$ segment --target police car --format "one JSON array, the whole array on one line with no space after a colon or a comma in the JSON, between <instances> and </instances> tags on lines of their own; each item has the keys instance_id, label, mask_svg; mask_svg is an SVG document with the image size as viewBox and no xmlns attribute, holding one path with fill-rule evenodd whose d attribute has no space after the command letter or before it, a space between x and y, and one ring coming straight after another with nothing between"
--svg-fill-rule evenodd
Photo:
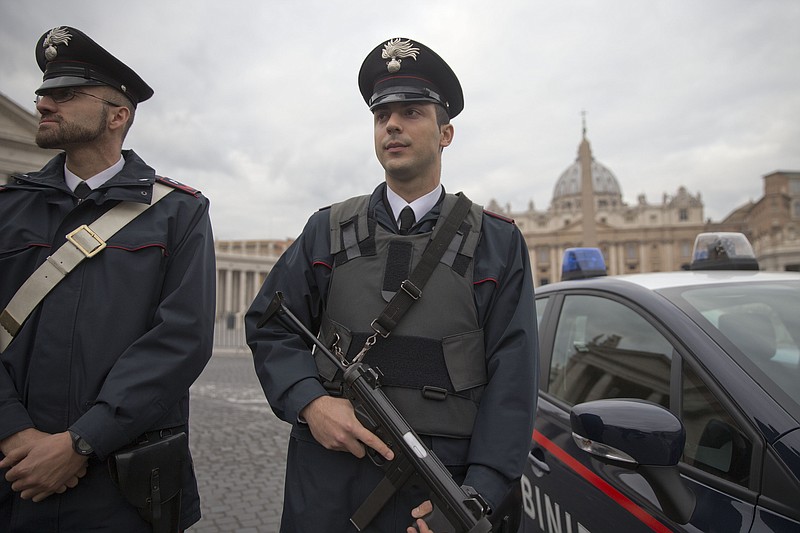
<instances>
[{"instance_id":1,"label":"police car","mask_svg":"<svg viewBox=\"0 0 800 533\"><path fill-rule=\"evenodd\" d=\"M741 234L705 234L697 237L692 271L574 279L537 288L536 301L541 353L538 411L529 459L522 481L523 517L521 532L582 533L658 531L729 532L800 532L800 273L760 272L750 246ZM585 249L569 250L564 278L577 277L575 272L598 274L605 268Z\"/></svg>"}]
</instances>

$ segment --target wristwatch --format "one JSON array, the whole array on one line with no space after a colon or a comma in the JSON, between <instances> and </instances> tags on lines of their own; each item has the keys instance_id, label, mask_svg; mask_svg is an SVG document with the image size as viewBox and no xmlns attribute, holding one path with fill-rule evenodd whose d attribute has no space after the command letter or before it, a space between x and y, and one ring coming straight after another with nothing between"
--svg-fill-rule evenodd
<instances>
[{"instance_id":1,"label":"wristwatch","mask_svg":"<svg viewBox=\"0 0 800 533\"><path fill-rule=\"evenodd\" d=\"M76 433L70 430L69 431L72 441L74 451L79 454L85 456L91 455L94 451L91 445L84 439Z\"/></svg>"}]
</instances>

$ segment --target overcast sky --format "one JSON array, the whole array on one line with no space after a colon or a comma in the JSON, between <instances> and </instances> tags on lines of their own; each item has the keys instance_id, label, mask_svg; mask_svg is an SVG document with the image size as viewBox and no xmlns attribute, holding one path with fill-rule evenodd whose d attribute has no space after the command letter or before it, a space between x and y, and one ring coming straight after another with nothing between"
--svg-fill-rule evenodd
<instances>
[{"instance_id":1,"label":"overcast sky","mask_svg":"<svg viewBox=\"0 0 800 533\"><path fill-rule=\"evenodd\" d=\"M702 193L706 217L719 220L747 201L762 196L762 176L777 170L800 170L800 2L796 0L565 0L546 2L531 0L318 1L286 0L237 1L159 0L116 1L3 0L0 6L0 92L33 112L33 92L42 81L33 53L37 38L56 25L76 26L137 71L155 90L155 97L139 106L136 122L125 142L160 173L199 188L210 198L217 239L289 238L297 235L312 212L335 201L370 191L384 178L372 146L372 120L357 88L357 72L366 54L381 42L400 35L424 43L442 55L460 78L465 94L465 111L454 120L455 139L444 155L443 183L449 192L463 191L473 200L487 205L491 199L522 212L532 200L537 210L548 209L557 178L575 159L581 136L581 111L587 112L588 136L596 159L616 174L626 203L635 204L641 193L653 204L684 186L693 194Z\"/></svg>"}]
</instances>

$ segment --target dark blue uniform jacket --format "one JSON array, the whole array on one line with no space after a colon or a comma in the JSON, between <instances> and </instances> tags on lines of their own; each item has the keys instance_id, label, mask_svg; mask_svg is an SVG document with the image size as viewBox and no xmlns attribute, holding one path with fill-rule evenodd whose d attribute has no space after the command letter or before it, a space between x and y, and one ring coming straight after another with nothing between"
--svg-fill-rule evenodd
<instances>
[{"instance_id":1,"label":"dark blue uniform jacket","mask_svg":"<svg viewBox=\"0 0 800 533\"><path fill-rule=\"evenodd\" d=\"M88 523L108 531L141 531L143 524L133 508L126 503L111 482L105 458L149 430L188 425L189 389L211 356L215 299L215 259L208 200L196 191L173 183L175 190L108 240L107 248L93 258L85 260L52 291L26 321L17 337L0 357L0 440L31 426L49 434L74 429L92 445L98 457L90 459L89 472L75 488L37 504L19 499L4 479L0 479L0 531L88 531ZM65 235L83 223L89 224L122 200L149 203L156 174L133 151L124 151L125 168L78 205L63 180L64 154L55 157L41 171L14 177L0 191L0 309L4 308L16 291L45 258L65 242ZM192 466L187 464L184 472L182 522L184 529L200 518L199 498Z\"/></svg>"},{"instance_id":2,"label":"dark blue uniform jacket","mask_svg":"<svg viewBox=\"0 0 800 533\"><path fill-rule=\"evenodd\" d=\"M358 460L349 454L324 450L313 440L305 424L298 422L298 413L310 402L326 393L317 376L317 369L307 343L276 319L257 329L256 324L276 291L282 291L290 308L312 331L317 331L326 302L333 259L330 254L329 210L321 210L311 217L300 236L277 262L246 316L247 339L254 356L256 370L269 402L276 415L294 425L290 441L282 531L355 531L346 521L383 475L368 459ZM454 473L454 477L476 489L494 505L498 504L510 481L521 475L530 446L536 400L538 348L534 294L528 249L518 228L509 221L484 213L481 239L475 253L474 294L479 323L484 329L486 363L489 380L479 409L472 438L465 444L452 439L435 438L430 444L439 457ZM370 209L379 224L396 233L396 225L384 198L385 184L381 184L371 196ZM374 471L364 487L342 487L338 475L357 468ZM388 531L401 531L397 527L408 525L411 507L398 506L395 525L386 526ZM419 221L418 232L430 232L440 210L440 204ZM314 472L323 472L317 477L328 482L314 485L302 482ZM353 294L353 306L358 304L358 294Z\"/></svg>"}]
</instances>

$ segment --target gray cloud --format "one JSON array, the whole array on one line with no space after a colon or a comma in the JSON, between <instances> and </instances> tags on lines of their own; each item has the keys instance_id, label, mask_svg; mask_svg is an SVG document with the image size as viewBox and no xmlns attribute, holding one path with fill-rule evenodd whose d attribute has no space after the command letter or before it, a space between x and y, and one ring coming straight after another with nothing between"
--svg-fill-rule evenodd
<instances>
[{"instance_id":1,"label":"gray cloud","mask_svg":"<svg viewBox=\"0 0 800 533\"><path fill-rule=\"evenodd\" d=\"M133 4L114 0L31 0L0 4L1 92L32 111L32 93L42 78L33 58L34 43L45 30L58 25L77 26L136 69L156 90L155 97L141 106L127 143L160 172L203 190L210 198L217 238L283 238L296 236L312 211L350 195L368 192L383 178L372 148L371 119L356 87L357 71L366 53L381 41L394 36L412 37L432 47L450 63L464 85L466 108L455 121L455 143L445 151L443 183L451 191L463 190L481 204L494 199L521 211L532 199L539 210L548 207L557 176L574 160L581 133L581 109L588 112L588 134L596 158L615 172L628 203L643 193L652 203L684 186L703 197L707 217L718 220L743 203L761 195L761 176L777 169L800 169L800 70L800 4L792 0L754 2L747 0L668 1L610 0L605 2L508 0L501 2L408 0L401 5L359 0L340 2L271 0L216 3L146 0Z\"/></svg>"}]
</instances>

